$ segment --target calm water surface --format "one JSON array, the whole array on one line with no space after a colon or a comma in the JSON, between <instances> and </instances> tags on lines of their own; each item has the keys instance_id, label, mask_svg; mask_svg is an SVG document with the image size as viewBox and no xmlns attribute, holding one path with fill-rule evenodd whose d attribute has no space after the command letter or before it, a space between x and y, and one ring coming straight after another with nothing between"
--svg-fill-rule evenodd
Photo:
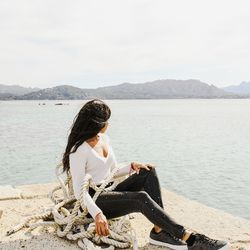
<instances>
[{"instance_id":1,"label":"calm water surface","mask_svg":"<svg viewBox=\"0 0 250 250\"><path fill-rule=\"evenodd\" d=\"M236 215L250 219L250 100L208 100L193 99L189 100L106 100L112 111L112 115L110 119L110 125L107 131L110 137L118 162L126 162L135 161L155 164L162 184L166 188L213 207L218 208ZM66 144L66 139L74 117L80 108L87 101L61 101L67 105L57 106L58 101L1 101L0 106L0 185L13 184L23 184L54 181L55 177L54 170L55 166L60 160ZM47 105L38 105L43 102Z\"/></svg>"}]
</instances>

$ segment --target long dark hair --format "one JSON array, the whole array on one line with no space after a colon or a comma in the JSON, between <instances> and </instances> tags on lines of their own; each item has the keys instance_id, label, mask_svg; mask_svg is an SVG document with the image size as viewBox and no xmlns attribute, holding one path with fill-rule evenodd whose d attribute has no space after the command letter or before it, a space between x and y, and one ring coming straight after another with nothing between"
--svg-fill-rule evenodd
<instances>
[{"instance_id":1,"label":"long dark hair","mask_svg":"<svg viewBox=\"0 0 250 250\"><path fill-rule=\"evenodd\" d=\"M111 115L111 111L107 104L103 101L97 98L95 98L85 103L84 105L74 119L73 125L71 126L71 130L68 139L67 145L64 153L62 162L63 166L63 172L69 172L70 167L69 162L69 155L77 150L77 149L84 141L97 135L103 127L105 127L107 121Z\"/></svg>"}]
</instances>

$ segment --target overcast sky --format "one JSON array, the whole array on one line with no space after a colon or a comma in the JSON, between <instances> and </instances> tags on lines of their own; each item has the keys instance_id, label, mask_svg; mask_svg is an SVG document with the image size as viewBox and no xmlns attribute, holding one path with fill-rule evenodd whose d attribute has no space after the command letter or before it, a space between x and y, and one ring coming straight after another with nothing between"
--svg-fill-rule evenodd
<instances>
[{"instance_id":1,"label":"overcast sky","mask_svg":"<svg viewBox=\"0 0 250 250\"><path fill-rule=\"evenodd\" d=\"M0 0L0 84L15 84L34 87L50 87L63 84L71 84L75 86L92 88L129 82L135 83L161 79L197 79L220 87L233 84L238 84L242 81L250 81L250 0L232 0L170 0L153 0L149 1L131 0L80 1L48 0Z\"/></svg>"}]
</instances>

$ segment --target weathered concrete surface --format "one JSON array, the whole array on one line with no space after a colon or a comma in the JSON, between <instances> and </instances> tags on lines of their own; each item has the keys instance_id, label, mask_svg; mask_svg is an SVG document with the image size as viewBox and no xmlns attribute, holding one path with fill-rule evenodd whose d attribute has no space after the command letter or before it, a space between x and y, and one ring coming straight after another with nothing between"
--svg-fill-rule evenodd
<instances>
[{"instance_id":1,"label":"weathered concrete surface","mask_svg":"<svg viewBox=\"0 0 250 250\"><path fill-rule=\"evenodd\" d=\"M16 188L10 185L6 185L4 186L0 186L0 200L16 199L21 198L21 190L18 188Z\"/></svg>"},{"instance_id":2,"label":"weathered concrete surface","mask_svg":"<svg viewBox=\"0 0 250 250\"><path fill-rule=\"evenodd\" d=\"M24 198L35 198L48 197L48 195L52 190L52 189L58 185L58 183L45 183L45 184L27 185L17 186L15 187L21 190L21 197Z\"/></svg>"},{"instance_id":3,"label":"weathered concrete surface","mask_svg":"<svg viewBox=\"0 0 250 250\"><path fill-rule=\"evenodd\" d=\"M53 205L47 195L56 184L54 183L45 184L18 186L17 188L21 190L21 198L17 199L7 199L1 200L2 192L0 194L0 207L3 212L0 222L0 249L10 250L23 249L43 249L64 250L79 249L76 244L55 236L52 229L46 229L38 228L31 232L24 229L10 236L5 235L6 231L10 229L10 227L19 223L21 218L38 213ZM178 222L193 230L203 233L211 237L230 241L233 249L250 249L250 221L236 217L224 212L204 205L163 189L162 192L165 209ZM139 214L135 214L135 219L131 220L132 224L136 231L140 249L165 249L163 248L158 248L148 244L148 235L152 225L145 217Z\"/></svg>"}]
</instances>

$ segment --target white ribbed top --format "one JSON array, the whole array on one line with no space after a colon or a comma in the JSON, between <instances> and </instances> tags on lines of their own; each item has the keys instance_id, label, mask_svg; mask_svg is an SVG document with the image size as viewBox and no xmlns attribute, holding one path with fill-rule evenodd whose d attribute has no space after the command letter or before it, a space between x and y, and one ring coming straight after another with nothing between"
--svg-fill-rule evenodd
<instances>
[{"instance_id":1,"label":"white ribbed top","mask_svg":"<svg viewBox=\"0 0 250 250\"><path fill-rule=\"evenodd\" d=\"M72 176L73 188L76 199L79 199L82 185L84 178L86 174L90 174L95 184L101 184L104 180L110 176L111 172L117 165L117 163L115 155L111 145L110 144L110 139L108 135L103 133L99 133L100 138L96 145L92 148L85 140L78 148L75 153L71 153L69 158L70 162L70 172ZM89 194L87 192L86 199L86 205L89 212L95 220L95 215L102 211L95 203ZM108 153L106 157L100 155L95 149L103 139L108 148ZM123 167L119 169L115 176L115 177L119 177L128 174L130 170L130 164L128 164Z\"/></svg>"}]
</instances>

